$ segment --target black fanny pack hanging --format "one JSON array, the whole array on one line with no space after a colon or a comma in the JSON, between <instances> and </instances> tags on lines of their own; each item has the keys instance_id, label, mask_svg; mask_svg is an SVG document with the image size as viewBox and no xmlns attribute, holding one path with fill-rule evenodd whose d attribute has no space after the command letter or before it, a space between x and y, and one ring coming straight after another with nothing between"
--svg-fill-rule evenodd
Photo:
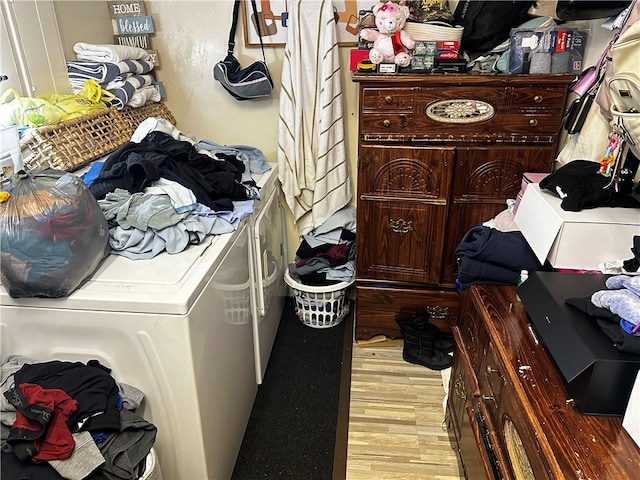
<instances>
[{"instance_id":1,"label":"black fanny pack hanging","mask_svg":"<svg viewBox=\"0 0 640 480\"><path fill-rule=\"evenodd\" d=\"M247 100L264 98L270 95L273 89L273 82L267 67L261 30L255 0L251 0L251 4L262 52L263 60L256 61L243 69L234 54L236 29L238 21L240 5L240 0L235 0L232 23L229 36L227 57L215 65L213 71L213 76L225 89L231 95L238 100Z\"/></svg>"}]
</instances>

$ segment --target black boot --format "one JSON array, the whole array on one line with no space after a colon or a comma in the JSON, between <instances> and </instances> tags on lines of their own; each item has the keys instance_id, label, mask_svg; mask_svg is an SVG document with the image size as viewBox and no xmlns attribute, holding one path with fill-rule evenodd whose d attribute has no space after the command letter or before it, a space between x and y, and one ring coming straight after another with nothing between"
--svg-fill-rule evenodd
<instances>
[{"instance_id":1,"label":"black boot","mask_svg":"<svg viewBox=\"0 0 640 480\"><path fill-rule=\"evenodd\" d=\"M447 354L439 350L435 349L435 341L439 331L435 325L427 322L423 329L418 329L412 326L405 325L403 335L404 339L403 352L403 359L409 363L418 364L434 370L441 370L450 367L453 359Z\"/></svg>"},{"instance_id":2,"label":"black boot","mask_svg":"<svg viewBox=\"0 0 640 480\"><path fill-rule=\"evenodd\" d=\"M396 319L404 336L407 327L412 327L421 331L425 329L427 324L431 324L428 319L429 317L428 313L425 312L411 317L400 317ZM434 348L445 353L453 352L454 348L454 342L452 338L444 337L438 333L435 340Z\"/></svg>"}]
</instances>

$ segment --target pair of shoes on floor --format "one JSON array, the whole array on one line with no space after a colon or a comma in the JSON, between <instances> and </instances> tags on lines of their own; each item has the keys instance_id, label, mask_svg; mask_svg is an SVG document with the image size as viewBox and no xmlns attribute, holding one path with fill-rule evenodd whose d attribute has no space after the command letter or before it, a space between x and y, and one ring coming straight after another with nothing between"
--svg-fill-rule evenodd
<instances>
[{"instance_id":1,"label":"pair of shoes on floor","mask_svg":"<svg viewBox=\"0 0 640 480\"><path fill-rule=\"evenodd\" d=\"M424 366L433 370L442 370L451 366L452 362L452 358L448 353L452 352L454 347L454 343L452 339L442 337L437 326L430 322L427 313L423 313L410 317L401 317L396 320L402 332L404 341L403 350L403 359L407 362Z\"/></svg>"}]
</instances>

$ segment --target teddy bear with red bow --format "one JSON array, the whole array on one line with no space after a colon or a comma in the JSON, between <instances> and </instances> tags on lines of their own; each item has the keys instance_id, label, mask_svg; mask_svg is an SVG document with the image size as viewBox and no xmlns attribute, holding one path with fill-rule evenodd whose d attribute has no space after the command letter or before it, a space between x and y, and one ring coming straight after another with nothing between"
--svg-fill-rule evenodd
<instances>
[{"instance_id":1,"label":"teddy bear with red bow","mask_svg":"<svg viewBox=\"0 0 640 480\"><path fill-rule=\"evenodd\" d=\"M403 28L410 13L408 7L388 1L375 5L372 10L377 29L362 29L360 35L365 41L373 42L373 47L369 52L369 58L373 64L388 63L394 63L402 67L410 65L411 57L408 51L415 49L415 42Z\"/></svg>"}]
</instances>

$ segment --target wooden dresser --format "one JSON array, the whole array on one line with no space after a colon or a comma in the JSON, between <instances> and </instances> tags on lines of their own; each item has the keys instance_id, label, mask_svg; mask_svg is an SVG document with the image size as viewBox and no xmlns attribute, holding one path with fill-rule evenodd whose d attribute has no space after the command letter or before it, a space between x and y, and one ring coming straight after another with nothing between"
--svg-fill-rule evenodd
<instances>
[{"instance_id":1,"label":"wooden dresser","mask_svg":"<svg viewBox=\"0 0 640 480\"><path fill-rule=\"evenodd\" d=\"M395 318L428 309L434 322L445 332L458 315L458 295L455 290L456 263L455 249L465 232L476 224L490 219L506 208L505 199L516 197L524 172L549 172L555 157L567 91L573 75L375 74L353 73L352 79L359 84L359 141L357 187L356 339L367 339L379 333L398 338L401 334Z\"/></svg>"},{"instance_id":2,"label":"wooden dresser","mask_svg":"<svg viewBox=\"0 0 640 480\"><path fill-rule=\"evenodd\" d=\"M535 336L522 304L516 300L515 287L473 286L463 292L459 321L452 329L456 343L448 396L448 419L455 435L462 470L468 480L492 479L525 480L567 479L578 480L605 480L638 478L640 467L640 450L621 425L621 417L582 416L568 397L560 375L545 349Z\"/></svg>"}]
</instances>

